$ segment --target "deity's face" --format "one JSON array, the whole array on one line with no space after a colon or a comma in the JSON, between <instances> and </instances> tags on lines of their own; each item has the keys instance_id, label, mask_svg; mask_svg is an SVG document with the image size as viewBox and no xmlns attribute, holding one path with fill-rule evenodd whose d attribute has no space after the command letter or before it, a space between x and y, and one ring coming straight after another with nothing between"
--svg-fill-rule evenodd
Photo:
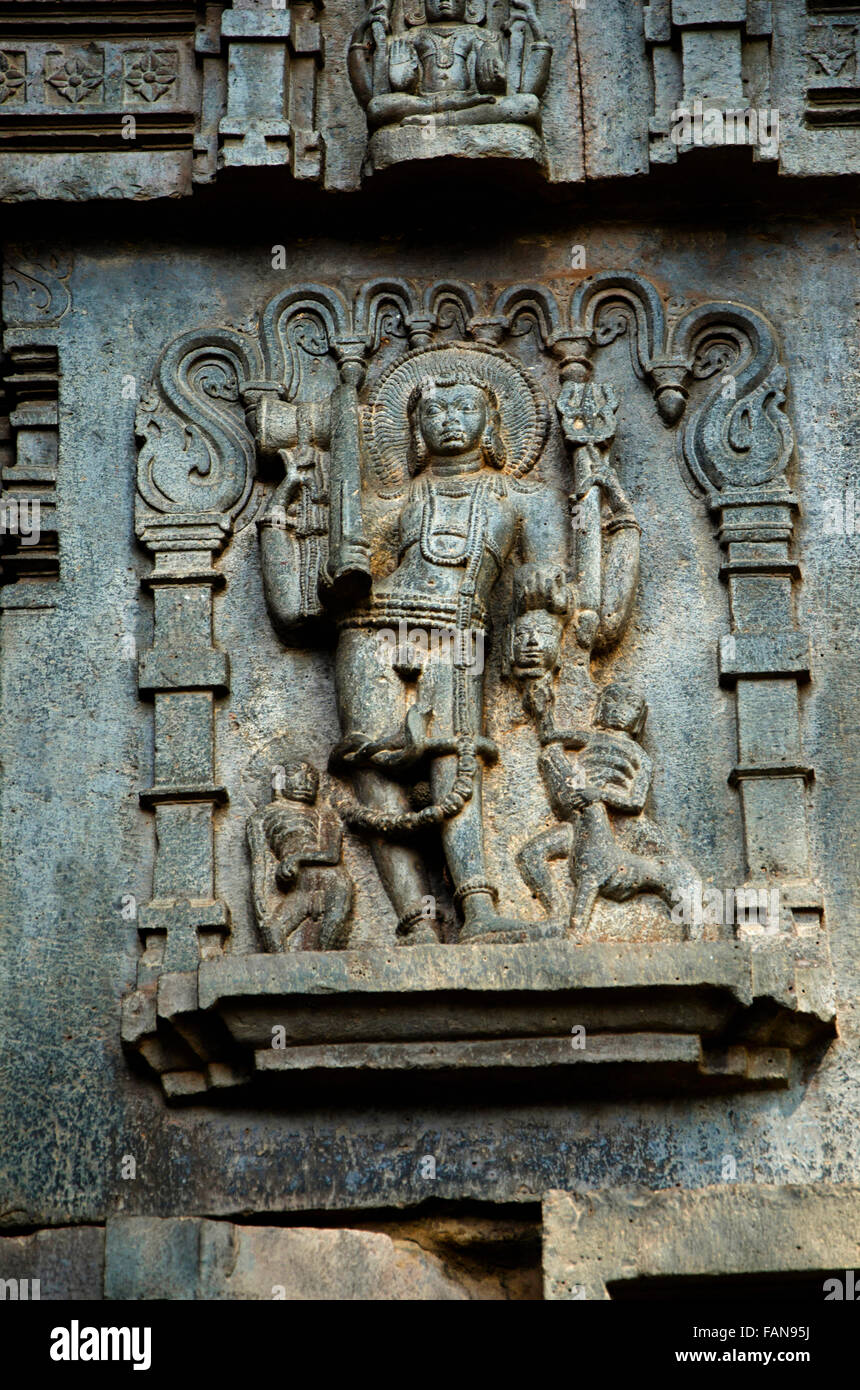
<instances>
[{"instance_id":1,"label":"deity's face","mask_svg":"<svg viewBox=\"0 0 860 1390\"><path fill-rule=\"evenodd\" d=\"M563 626L562 621L555 615L542 610L534 610L519 616L514 626L511 648L513 674L521 678L537 678L556 669L558 665Z\"/></svg>"},{"instance_id":2,"label":"deity's face","mask_svg":"<svg viewBox=\"0 0 860 1390\"><path fill-rule=\"evenodd\" d=\"M467 0L425 0L425 10L427 22L431 24L436 23L465 22L467 5Z\"/></svg>"},{"instance_id":3,"label":"deity's face","mask_svg":"<svg viewBox=\"0 0 860 1390\"><path fill-rule=\"evenodd\" d=\"M428 452L435 457L456 457L473 451L481 441L487 425L487 402L483 391L478 387L466 383L449 386L433 386L423 392L418 409L418 425Z\"/></svg>"}]
</instances>

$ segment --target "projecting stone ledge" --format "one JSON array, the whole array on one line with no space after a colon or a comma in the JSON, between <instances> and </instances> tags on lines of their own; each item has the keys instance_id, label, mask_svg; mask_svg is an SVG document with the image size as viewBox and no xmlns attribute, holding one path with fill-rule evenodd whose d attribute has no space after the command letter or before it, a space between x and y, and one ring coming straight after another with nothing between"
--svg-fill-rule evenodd
<instances>
[{"instance_id":1,"label":"projecting stone ledge","mask_svg":"<svg viewBox=\"0 0 860 1390\"><path fill-rule=\"evenodd\" d=\"M124 1000L123 1042L159 1077L167 1097L177 1100L252 1084L281 1087L298 1100L329 1086L445 1084L459 1087L526 1084L569 1093L708 1091L789 1084L792 1054L834 1034L829 963L824 942L806 938L777 941L633 945L544 942L529 946L416 947L375 950L222 957L202 962L196 971L166 973L134 991Z\"/></svg>"},{"instance_id":2,"label":"projecting stone ledge","mask_svg":"<svg viewBox=\"0 0 860 1390\"><path fill-rule=\"evenodd\" d=\"M824 1184L776 1186L728 1183L695 1190L626 1188L598 1191L555 1191L547 1194L543 1202L544 1297L553 1301L717 1296L796 1298L801 1295L824 1299L824 1281L856 1268L860 1259L860 1187Z\"/></svg>"}]
</instances>

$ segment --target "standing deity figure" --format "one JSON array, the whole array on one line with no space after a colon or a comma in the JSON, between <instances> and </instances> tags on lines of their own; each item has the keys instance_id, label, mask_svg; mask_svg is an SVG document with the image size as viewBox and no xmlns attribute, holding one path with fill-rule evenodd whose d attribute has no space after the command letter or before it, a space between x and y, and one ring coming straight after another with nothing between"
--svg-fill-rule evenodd
<instances>
[{"instance_id":1,"label":"standing deity figure","mask_svg":"<svg viewBox=\"0 0 860 1390\"><path fill-rule=\"evenodd\" d=\"M638 580L640 532L631 505L607 456L615 436L616 395L612 387L566 382L557 403L564 436L571 448L574 484L566 510L555 493L526 479L544 451L549 425L546 398L517 361L491 345L452 342L412 350L381 374L364 406L357 397L364 370L357 343L339 345L341 382L331 394L327 469L313 450L280 451L286 477L274 495L289 524L276 526L268 512L261 524L263 574L269 611L280 633L323 629L337 634L334 675L341 736L330 755L329 768L352 785L337 806L345 823L367 836L382 886L395 910L399 944L433 943L451 936L427 908L434 900L426 859L429 834L439 835L445 871L461 916L459 943L518 942L561 934L567 927L556 914L532 923L505 916L487 870L483 792L484 770L499 757L485 724L485 662L500 583L512 594L502 670L520 684L543 749L558 741L554 720L555 682L563 663L578 730L587 726L596 694L591 675L591 654L611 649L628 626ZM601 844L607 865L613 853L612 825L600 820L611 799L611 772L596 767L586 789L589 809L557 795L558 761L549 752L539 764L554 810L569 828L579 811L595 833L575 843ZM610 770L624 744L629 816L640 816L650 779L633 776L648 763L628 728L619 726L611 749L594 733L567 745ZM520 871L546 908L541 853L554 857L554 845L540 845ZM614 887L604 874L597 893ZM265 436L254 406L250 417Z\"/></svg>"},{"instance_id":2,"label":"standing deity figure","mask_svg":"<svg viewBox=\"0 0 860 1390\"><path fill-rule=\"evenodd\" d=\"M437 831L462 923L460 941L523 941L547 928L502 917L486 868L482 790L484 767L498 757L485 728L483 651L490 634L489 602L508 567L566 553L568 536L563 510L548 505L545 490L523 480L543 451L548 423L545 399L520 366L501 351L481 345L448 344L413 351L382 375L371 395L360 431L352 412L333 399L331 515L328 555L318 590L338 633L334 681L343 736L331 756L331 769L350 778L356 796L340 808L345 821L368 836L380 879L396 913L401 943L440 940L440 927L428 919L429 880L418 836ZM270 611L284 629L291 624L283 608L293 592L284 579L294 560L285 532L268 530L263 565Z\"/></svg>"},{"instance_id":3,"label":"standing deity figure","mask_svg":"<svg viewBox=\"0 0 860 1390\"><path fill-rule=\"evenodd\" d=\"M353 906L353 885L341 862L344 829L332 809L318 806L319 773L312 764L298 759L278 770L272 803L249 817L246 830L252 865L252 894L256 920L267 951L326 950L346 943L344 930Z\"/></svg>"},{"instance_id":4,"label":"standing deity figure","mask_svg":"<svg viewBox=\"0 0 860 1390\"><path fill-rule=\"evenodd\" d=\"M404 0L395 21L391 0L371 0L367 14L353 35L347 62L354 90L365 109L371 133L392 127L421 128L432 138L443 128L513 125L540 129L540 100L548 83L552 50L536 12L534 0L510 0L510 21L503 32L485 24L483 0ZM529 151L517 148L506 151L497 139L493 148L476 152L521 154Z\"/></svg>"},{"instance_id":5,"label":"standing deity figure","mask_svg":"<svg viewBox=\"0 0 860 1390\"><path fill-rule=\"evenodd\" d=\"M498 755L484 728L484 668L480 659L488 636L490 599L510 561L533 562L547 550L563 551L567 540L538 489L517 481L535 462L544 442L546 419L541 400L516 363L489 348L450 346L413 353L382 378L371 411L375 444L384 472L405 465L397 522L390 534L390 559L366 600L341 617L335 676L344 737L334 754L334 765L352 771L358 799L345 818L371 834L373 853L383 884L397 912L402 941L438 939L425 911L429 886L421 853L404 839L438 826L448 872L463 919L460 941L526 939L541 929L498 915L498 894L486 871L482 790L483 767ZM395 630L408 634L393 663L380 638ZM429 787L429 804L415 807L414 783Z\"/></svg>"}]
</instances>

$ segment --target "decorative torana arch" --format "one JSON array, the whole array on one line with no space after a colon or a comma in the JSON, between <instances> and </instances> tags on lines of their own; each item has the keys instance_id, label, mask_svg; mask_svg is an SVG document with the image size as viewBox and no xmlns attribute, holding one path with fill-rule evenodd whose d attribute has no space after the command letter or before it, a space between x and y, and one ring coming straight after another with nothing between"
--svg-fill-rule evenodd
<instances>
[{"instance_id":1,"label":"decorative torana arch","mask_svg":"<svg viewBox=\"0 0 860 1390\"><path fill-rule=\"evenodd\" d=\"M730 627L719 646L719 680L736 691L739 757L727 775L741 798L748 888L777 887L797 935L818 939L823 908L810 863L805 786L814 776L802 754L798 684L810 679L809 642L796 628L793 588L800 571L790 552L797 503L788 480L795 439L785 407L787 379L773 328L758 310L730 302L706 302L670 315L658 290L639 274L607 271L587 278L564 300L556 288L523 282L486 296L456 279L419 282L391 276L368 281L349 295L330 285L302 283L281 291L264 306L257 336L224 329L186 333L166 346L140 411L137 534L155 562L144 584L154 597L154 645L140 658L140 690L154 701L154 777L140 801L155 812L157 835L153 896L138 918L144 947L131 1040L153 1035L156 1022L150 985L163 973L189 972L221 954L230 928L229 908L216 893L213 811L230 793L218 782L213 741L213 701L229 689L229 659L212 641L213 592L222 581L213 560L258 510L257 462L302 445L315 448L319 472L298 520L296 625L280 634L305 646L325 625L325 595L362 592L359 446L365 375L378 354L402 345L402 355L453 341L515 355L525 333L557 370L560 394L595 385L595 363L607 345L626 339L632 373L651 393L663 426L675 435L687 480L714 518L722 576L728 587Z\"/></svg>"}]
</instances>

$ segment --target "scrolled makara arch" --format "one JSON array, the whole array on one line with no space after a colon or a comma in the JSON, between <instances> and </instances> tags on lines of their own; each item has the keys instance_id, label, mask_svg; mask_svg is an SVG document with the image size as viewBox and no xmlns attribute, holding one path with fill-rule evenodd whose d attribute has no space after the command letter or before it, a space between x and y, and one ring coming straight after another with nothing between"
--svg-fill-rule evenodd
<instances>
[{"instance_id":1,"label":"scrolled makara arch","mask_svg":"<svg viewBox=\"0 0 860 1390\"><path fill-rule=\"evenodd\" d=\"M159 359L151 385L139 403L135 426L140 445L137 470L137 486L139 502L138 530L144 540L158 528L159 519L171 519L180 526L205 519L226 537L250 499L255 477L255 446L245 420L241 392L263 372L263 357L255 339L226 329L187 332L170 342Z\"/></svg>"}]
</instances>

